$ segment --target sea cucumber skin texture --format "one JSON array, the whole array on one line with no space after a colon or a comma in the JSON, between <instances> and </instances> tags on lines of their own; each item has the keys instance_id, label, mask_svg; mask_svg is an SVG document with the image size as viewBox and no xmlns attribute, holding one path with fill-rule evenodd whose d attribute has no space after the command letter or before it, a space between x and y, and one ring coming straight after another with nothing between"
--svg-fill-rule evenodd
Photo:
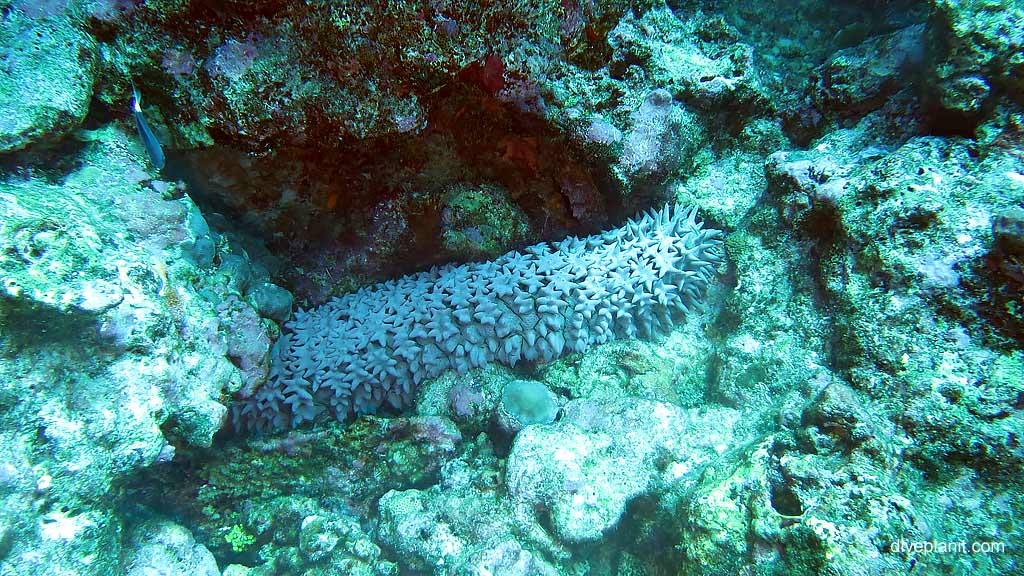
<instances>
[{"instance_id":1,"label":"sea cucumber skin texture","mask_svg":"<svg viewBox=\"0 0 1024 576\"><path fill-rule=\"evenodd\" d=\"M444 266L364 288L332 300L315 310L298 311L275 346L269 380L251 397L239 400L232 410L236 427L263 430L302 425L326 410L342 421L350 416L376 412L383 405L399 408L409 405L417 385L450 369L462 372L496 361L512 367L521 361L545 362L618 338L647 337L668 330L689 309L699 305L722 257L722 232L701 227L695 209L669 205L612 230L585 238L571 237L556 243L540 243L487 262Z\"/></svg>"}]
</instances>

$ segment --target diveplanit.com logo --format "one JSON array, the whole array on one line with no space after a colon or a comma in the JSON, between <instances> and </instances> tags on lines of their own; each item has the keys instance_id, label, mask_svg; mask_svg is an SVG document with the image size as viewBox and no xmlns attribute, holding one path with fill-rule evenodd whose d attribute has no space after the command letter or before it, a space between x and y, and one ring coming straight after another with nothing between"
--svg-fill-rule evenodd
<instances>
[{"instance_id":1,"label":"diveplanit.com logo","mask_svg":"<svg viewBox=\"0 0 1024 576\"><path fill-rule=\"evenodd\" d=\"M1006 552L1007 546L1005 542L993 541L936 540L905 540L900 538L890 544L889 549L890 553L929 554L1000 554Z\"/></svg>"}]
</instances>

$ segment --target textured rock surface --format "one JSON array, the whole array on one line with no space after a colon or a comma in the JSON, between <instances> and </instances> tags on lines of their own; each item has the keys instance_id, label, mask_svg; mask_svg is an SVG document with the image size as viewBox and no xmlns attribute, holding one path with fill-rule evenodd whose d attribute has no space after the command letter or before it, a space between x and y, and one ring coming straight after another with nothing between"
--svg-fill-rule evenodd
<instances>
[{"instance_id":1,"label":"textured rock surface","mask_svg":"<svg viewBox=\"0 0 1024 576\"><path fill-rule=\"evenodd\" d=\"M249 576L273 576L315 573L361 576L396 576L398 558L390 549L380 550L384 545L364 519L387 491L434 484L443 466L463 451L460 432L448 419L435 417L402 417L386 419L368 416L350 424L328 423L314 431L294 430L285 435L228 443L219 451L209 453L212 460L197 473L202 475L200 494L159 494L143 490L148 503L167 498L174 500L172 507L196 519L193 531L224 565L235 562L254 566ZM486 467L482 463L468 470L493 483L493 456ZM158 472L174 476L178 471L167 466ZM475 519L475 510L466 509L467 522Z\"/></svg>"},{"instance_id":2,"label":"textured rock surface","mask_svg":"<svg viewBox=\"0 0 1024 576\"><path fill-rule=\"evenodd\" d=\"M15 10L4 13L0 34L0 59L3 63L3 76L0 80L0 153L17 150L39 140L56 139L79 125L86 116L93 90L97 46L95 40L63 16L34 21Z\"/></svg>"},{"instance_id":3,"label":"textured rock surface","mask_svg":"<svg viewBox=\"0 0 1024 576\"><path fill-rule=\"evenodd\" d=\"M89 133L72 167L57 184L41 176L0 180L0 525L8 543L0 546L0 573L31 576L46 574L117 574L122 526L119 510L122 482L174 454L174 447L209 445L228 411L221 400L243 384L242 375L230 359L234 352L247 358L248 377L259 379L260 359L267 357L270 339L249 305L238 301L225 319L243 314L252 324L241 329L250 339L244 350L234 350L222 335L222 317L212 300L226 292L227 279L209 275L185 258L185 247L203 227L188 223L195 206L189 199L166 199L149 184L142 153L123 132L113 127Z\"/></svg>"},{"instance_id":4,"label":"textured rock surface","mask_svg":"<svg viewBox=\"0 0 1024 576\"><path fill-rule=\"evenodd\" d=\"M941 103L948 110L966 114L978 114L994 92L1005 91L1019 102L1024 96L1024 60L1020 48L1024 38L1024 8L1018 0L994 0L985 3L961 2L954 0L933 0L936 32L947 49L943 59L936 63L932 72Z\"/></svg>"},{"instance_id":5,"label":"textured rock surface","mask_svg":"<svg viewBox=\"0 0 1024 576\"><path fill-rule=\"evenodd\" d=\"M631 500L674 483L693 483L704 466L713 461L734 442L734 429L740 416L733 410L684 410L670 404L626 398L614 400L582 400L569 402L557 424L528 426L516 438L508 462L507 479L509 494L514 503L533 513L550 513L555 530L562 542L596 541L617 526Z\"/></svg>"},{"instance_id":6,"label":"textured rock surface","mask_svg":"<svg viewBox=\"0 0 1024 576\"><path fill-rule=\"evenodd\" d=\"M195 541L194 536L185 528L168 520L149 520L135 527L130 531L122 557L126 576L220 576L220 571L212 554L203 546Z\"/></svg>"},{"instance_id":7,"label":"textured rock surface","mask_svg":"<svg viewBox=\"0 0 1024 576\"><path fill-rule=\"evenodd\" d=\"M844 115L853 115L880 107L888 97L911 84L922 75L927 53L926 27L921 23L890 34L872 37L858 46L837 51L829 61L817 70L818 84L813 96L821 108L841 110Z\"/></svg>"},{"instance_id":8,"label":"textured rock surface","mask_svg":"<svg viewBox=\"0 0 1024 576\"><path fill-rule=\"evenodd\" d=\"M562 561L568 560L568 551L553 539L537 520L529 514L517 514L509 500L503 497L495 472L498 459L485 447L481 446L467 451L446 464L440 471L440 482L428 488L389 491L380 498L378 506L380 520L379 537L395 552L402 567L423 573L468 575L473 574L501 574L511 576L550 576L572 572L567 566L555 567ZM586 572L583 561L575 567L581 572Z\"/></svg>"},{"instance_id":9,"label":"textured rock surface","mask_svg":"<svg viewBox=\"0 0 1024 576\"><path fill-rule=\"evenodd\" d=\"M496 186L471 187L457 184L445 192L441 212L441 249L455 261L463 261L489 259L501 255L513 247L525 243L529 229L525 213L508 198L507 192Z\"/></svg>"},{"instance_id":10,"label":"textured rock surface","mask_svg":"<svg viewBox=\"0 0 1024 576\"><path fill-rule=\"evenodd\" d=\"M494 361L513 366L521 360L545 362L620 337L651 336L670 328L681 313L699 304L721 258L719 230L702 230L694 210L669 205L621 228L583 239L570 238L554 245L538 244L485 263L443 267L389 282L335 299L315 311L299 312L277 344L270 378L264 387L234 408L239 420L260 428L302 424L328 407L338 419L374 412L386 402L397 409L407 404L414 386L451 368L461 372Z\"/></svg>"}]
</instances>

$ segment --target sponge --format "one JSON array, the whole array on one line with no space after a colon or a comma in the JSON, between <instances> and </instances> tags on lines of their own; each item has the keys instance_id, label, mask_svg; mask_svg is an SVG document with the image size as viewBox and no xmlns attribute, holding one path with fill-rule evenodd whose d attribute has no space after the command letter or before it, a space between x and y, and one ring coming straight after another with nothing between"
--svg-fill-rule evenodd
<instances>
[{"instance_id":1,"label":"sponge","mask_svg":"<svg viewBox=\"0 0 1024 576\"><path fill-rule=\"evenodd\" d=\"M571 237L553 244L540 243L487 262L443 266L368 287L334 299L314 310L299 310L275 345L268 381L250 397L239 400L232 409L236 427L262 430L301 425L326 411L339 419L375 412L385 405L398 409L409 405L418 384L451 369L461 373L494 361L511 366L523 361L543 363L618 338L648 337L668 330L687 310L699 305L722 257L722 232L701 227L694 209L671 205L629 221L625 226L586 238Z\"/></svg>"}]
</instances>

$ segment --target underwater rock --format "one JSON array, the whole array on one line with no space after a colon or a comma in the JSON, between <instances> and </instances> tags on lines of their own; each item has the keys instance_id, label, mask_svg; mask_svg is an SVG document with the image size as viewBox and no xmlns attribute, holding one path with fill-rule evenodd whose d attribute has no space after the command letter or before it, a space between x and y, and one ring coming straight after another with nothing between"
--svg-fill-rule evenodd
<instances>
[{"instance_id":1,"label":"underwater rock","mask_svg":"<svg viewBox=\"0 0 1024 576\"><path fill-rule=\"evenodd\" d=\"M698 574L741 573L746 558L757 555L747 555L748 541L763 541L764 535L770 535L785 518L771 506L771 468L770 441L761 441L748 452L722 457L721 466L712 467L695 487L687 487L686 496L670 510L668 522L675 527L677 544L675 548L681 555L679 562L684 562ZM665 499L670 502L671 494Z\"/></svg>"},{"instance_id":2,"label":"underwater rock","mask_svg":"<svg viewBox=\"0 0 1024 576\"><path fill-rule=\"evenodd\" d=\"M979 362L972 345L962 351L948 353L952 358L945 366L947 370L978 375L979 382L967 384L952 380L943 380L937 394L919 396L910 400L903 413L900 424L915 441L904 452L904 457L926 473L928 477L941 480L950 479L963 472L964 467L972 469L979 477L997 481L1003 479L1015 481L1024 463L1024 454L1017 439L1024 433L1024 416L1021 412L1024 376L1024 355L1018 351Z\"/></svg>"},{"instance_id":3,"label":"underwater rock","mask_svg":"<svg viewBox=\"0 0 1024 576\"><path fill-rule=\"evenodd\" d=\"M720 310L717 322L723 332L704 366L706 380L700 389L700 403L711 402L728 406L769 406L790 395L807 395L815 391L808 386L823 370L825 356L821 351L829 334L827 322L809 308L794 302L803 302L805 291L810 290L811 277L802 270L803 261L799 254L769 248L772 240L744 229L727 236L726 245L737 281ZM780 208L773 206L764 210L774 213ZM788 224L782 223L783 229L792 230Z\"/></svg>"},{"instance_id":4,"label":"underwater rock","mask_svg":"<svg viewBox=\"0 0 1024 576\"><path fill-rule=\"evenodd\" d=\"M436 516L429 514L422 500L423 496L416 490L387 492L380 500L379 506L383 530L382 538L400 551L403 564L413 568L424 569L428 566L416 557L437 558L446 565L455 564L454 560L466 553L464 549L469 543L456 537Z\"/></svg>"},{"instance_id":5,"label":"underwater rock","mask_svg":"<svg viewBox=\"0 0 1024 576\"><path fill-rule=\"evenodd\" d=\"M311 11L304 1L278 0L253 8L234 1L223 10L191 11L182 3L146 5L121 23L118 40L147 54L149 75L166 79L149 87L162 93L162 101L179 103L166 111L171 129L193 125L197 115L203 118L203 127L249 150L264 153L286 147L305 147L315 143L413 134L424 126L433 94L438 87L459 81L490 58L508 64L481 88L512 88L537 75L526 61L544 64L557 56L560 6L555 0L499 1L483 4L448 3L425 7L413 4L382 6L346 1ZM113 54L121 66L137 67L136 54ZM239 14L237 25L227 25L224 14ZM514 104L522 99L502 94ZM181 128L183 141L192 136ZM374 23L361 28L356 22Z\"/></svg>"},{"instance_id":6,"label":"underwater rock","mask_svg":"<svg viewBox=\"0 0 1024 576\"><path fill-rule=\"evenodd\" d=\"M0 523L11 526L9 553L0 562L0 571L28 575L67 573L98 575L124 573L117 568L120 547L122 483L168 457L170 447L209 446L227 411L220 399L242 387L241 374L228 357L217 309L199 293L226 294L226 278L209 278L185 257L182 244L189 236L185 215L194 207L190 199L167 200L143 185L145 160L130 136L114 126L88 133L79 148L75 164L56 183L47 177L7 178L0 182L0 315L3 321L0 342L0 478L8 466L23 471L1 490ZM247 353L258 358L258 338ZM270 341L263 336L264 358ZM45 508L33 504L44 498Z\"/></svg>"},{"instance_id":7,"label":"underwater rock","mask_svg":"<svg viewBox=\"0 0 1024 576\"><path fill-rule=\"evenodd\" d=\"M992 231L997 243L997 247L1002 249L1008 253L1024 257L1024 208L1016 207L1011 207L994 215L992 227Z\"/></svg>"},{"instance_id":8,"label":"underwater rock","mask_svg":"<svg viewBox=\"0 0 1024 576\"><path fill-rule=\"evenodd\" d=\"M499 466L494 455L484 443L445 465L440 472L440 482L428 488L389 491L378 502L380 524L378 534L387 548L394 551L402 567L428 571L433 567L442 566L447 574L504 574L528 576L553 576L568 572L561 564L570 560L569 552L552 538L538 521L527 514L517 514L507 499L498 496Z\"/></svg>"},{"instance_id":9,"label":"underwater rock","mask_svg":"<svg viewBox=\"0 0 1024 576\"><path fill-rule=\"evenodd\" d=\"M927 356L947 344L920 347L921 330L910 326L922 322L948 323L932 306L936 304L967 319L977 317L979 303L967 287L979 281L980 264L994 244L992 221L995 215L1024 201L1023 187L1010 185L1011 175L1022 167L1013 153L996 152L978 159L963 142L926 137L914 138L893 151L851 158L844 194L834 201L834 215L827 228L835 232L822 238L829 242L838 242L837 249L848 251L852 260L836 257L823 260L827 290L848 309L840 320L845 349L861 348L861 354L889 373L900 373L916 364L919 351ZM902 293L898 300L867 297L879 284ZM964 178L977 179L969 186L963 184ZM878 326L878 317L886 317L888 322ZM849 263L854 260L860 263L853 269ZM919 373L911 368L905 376Z\"/></svg>"},{"instance_id":10,"label":"underwater rock","mask_svg":"<svg viewBox=\"0 0 1024 576\"><path fill-rule=\"evenodd\" d=\"M682 134L680 117L682 113L674 108L672 94L664 89L657 89L648 94L644 101L632 116L632 126L624 138L619 164L624 172L630 179L647 180L663 177L678 165Z\"/></svg>"},{"instance_id":11,"label":"underwater rock","mask_svg":"<svg viewBox=\"0 0 1024 576\"><path fill-rule=\"evenodd\" d=\"M483 574L501 574L511 576L558 576L562 573L553 565L524 548L517 541L507 540L479 552L469 563L470 573Z\"/></svg>"},{"instance_id":12,"label":"underwater rock","mask_svg":"<svg viewBox=\"0 0 1024 576\"><path fill-rule=\"evenodd\" d=\"M699 305L721 259L719 230L703 230L694 210L670 205L619 228L586 239L570 238L553 245L539 244L485 263L440 267L340 297L313 311L299 311L276 346L269 381L251 397L238 401L234 413L236 425L261 429L300 425L328 409L337 419L374 412L385 403L395 408L405 407L419 383L452 368L461 373L493 361L512 366L522 360L544 362L618 338L654 335L669 329L686 310Z\"/></svg>"},{"instance_id":13,"label":"underwater rock","mask_svg":"<svg viewBox=\"0 0 1024 576\"><path fill-rule=\"evenodd\" d=\"M269 371L270 359L270 340L266 328L255 310L235 295L230 293L217 307L218 317L223 325L231 328L225 334L226 353L240 370L243 378L243 387L240 393L244 395L249 394L264 382Z\"/></svg>"},{"instance_id":14,"label":"underwater rock","mask_svg":"<svg viewBox=\"0 0 1024 576\"><path fill-rule=\"evenodd\" d=\"M726 231L744 229L743 219L753 213L757 204L762 201L765 187L765 155L789 146L789 141L782 131L782 125L778 122L765 119L753 119L744 128L740 137L746 145L708 163L696 163L693 170L668 183L669 190L675 190L677 201L697 206L704 217L717 223Z\"/></svg>"},{"instance_id":15,"label":"underwater rock","mask_svg":"<svg viewBox=\"0 0 1024 576\"><path fill-rule=\"evenodd\" d=\"M37 141L56 140L78 126L85 118L93 92L97 45L90 36L76 27L68 17L63 16L34 20L18 10L5 10L3 25L0 29L0 52L4 73L0 82L0 152L19 150Z\"/></svg>"},{"instance_id":16,"label":"underwater rock","mask_svg":"<svg viewBox=\"0 0 1024 576\"><path fill-rule=\"evenodd\" d=\"M876 159L886 152L881 148L869 148L858 154L854 146L837 150L834 154L793 150L780 150L769 155L764 165L765 178L768 185L768 192L777 197L782 217L787 224L804 227L808 234L830 240L826 231L828 225L838 226L834 207L846 193L850 175L858 165Z\"/></svg>"},{"instance_id":17,"label":"underwater rock","mask_svg":"<svg viewBox=\"0 0 1024 576\"><path fill-rule=\"evenodd\" d=\"M506 367L499 364L490 364L462 375L452 371L446 372L420 386L416 394L416 410L418 414L444 416L451 418L460 424L464 431L467 424L480 429L488 425L501 396L506 384L516 379L516 375Z\"/></svg>"},{"instance_id":18,"label":"underwater rock","mask_svg":"<svg viewBox=\"0 0 1024 576\"><path fill-rule=\"evenodd\" d=\"M441 247L450 257L461 261L494 258L527 239L529 228L525 213L509 198L507 191L496 186L486 185L475 187L455 184L443 193L441 215Z\"/></svg>"},{"instance_id":19,"label":"underwater rock","mask_svg":"<svg viewBox=\"0 0 1024 576\"><path fill-rule=\"evenodd\" d=\"M487 401L482 392L478 387L474 386L472 382L466 383L458 383L454 386L450 388L448 396L449 401L448 405L453 417L461 421L471 421L482 413Z\"/></svg>"},{"instance_id":20,"label":"underwater rock","mask_svg":"<svg viewBox=\"0 0 1024 576\"><path fill-rule=\"evenodd\" d=\"M861 394L899 406L895 419L910 436L904 457L932 478L946 478L967 467L983 478L1004 478L1022 459L1015 442L1021 422L1010 408L1012 393L995 384L997 367L1004 356L980 343L985 340L1018 351L1022 326L1019 282L1011 279L1019 268L1005 252L996 223L1024 201L1024 188L1015 182L1023 169L1018 152L995 146L979 157L964 140L917 136L891 149L874 145L871 115L853 129L832 132L809 151L774 155L768 165L770 192L777 195L776 210L800 237L813 239L820 254L809 276L819 278L826 299L843 312L832 319L832 353L844 359L838 376ZM857 445L872 432L851 422L834 429L837 437L817 436L817 444ZM804 184L779 169L794 161L803 162ZM822 185L835 180L843 182L842 194L821 198ZM729 249L742 268L748 252ZM979 388L1000 401L979 400ZM737 243L745 236L732 233L728 241ZM775 163L785 155L790 162ZM872 439L863 445L878 447Z\"/></svg>"},{"instance_id":21,"label":"underwater rock","mask_svg":"<svg viewBox=\"0 0 1024 576\"><path fill-rule=\"evenodd\" d=\"M685 410L670 404L630 398L604 400L586 399L570 401L564 408L561 419L553 425L526 427L517 436L508 459L507 482L510 497L518 506L532 514L550 513L555 530L562 542L575 543L598 540L618 525L630 501L641 495L655 493L675 483L695 481L703 467L715 460L725 446L735 445L734 429L740 414L730 409Z\"/></svg>"},{"instance_id":22,"label":"underwater rock","mask_svg":"<svg viewBox=\"0 0 1024 576\"><path fill-rule=\"evenodd\" d=\"M925 25L919 24L888 34L871 38L857 46L837 51L828 62L816 69L817 82L814 98L819 109L838 112L842 116L858 116L867 111L878 108L895 92L912 87L915 81L924 81L929 48Z\"/></svg>"},{"instance_id":23,"label":"underwater rock","mask_svg":"<svg viewBox=\"0 0 1024 576\"><path fill-rule=\"evenodd\" d=\"M884 553L896 539L926 539L927 529L919 529L923 511L906 498L900 485L889 480L884 462L874 463L860 456L852 459L829 458L786 450L787 440L776 436L760 441L752 447L731 452L703 475L696 486L677 491L664 499L665 521L674 526L671 562L694 567L691 573L702 576L756 571L770 567L790 571L809 565L827 566L838 574L891 574L911 569L914 564L901 554Z\"/></svg>"},{"instance_id":24,"label":"underwater rock","mask_svg":"<svg viewBox=\"0 0 1024 576\"><path fill-rule=\"evenodd\" d=\"M339 528L345 529L336 525L336 523L315 515L311 515L303 519L299 537L299 549L307 559L313 562L321 561L335 550L340 540Z\"/></svg>"},{"instance_id":25,"label":"underwater rock","mask_svg":"<svg viewBox=\"0 0 1024 576\"><path fill-rule=\"evenodd\" d=\"M228 287L236 295L243 296L248 293L254 275L252 267L247 259L237 254L230 254L221 258L218 270L218 273L223 274L228 281Z\"/></svg>"},{"instance_id":26,"label":"underwater rock","mask_svg":"<svg viewBox=\"0 0 1024 576\"><path fill-rule=\"evenodd\" d=\"M275 497L268 500L258 499L249 500L243 522L231 525L216 539L224 544L231 558L259 559L246 561L256 566L232 565L225 568L223 574L237 574L241 576L278 576L284 574L342 574L354 576L397 576L399 567L385 559L380 547L358 522L333 506L324 506L312 499L296 495Z\"/></svg>"},{"instance_id":27,"label":"underwater rock","mask_svg":"<svg viewBox=\"0 0 1024 576\"><path fill-rule=\"evenodd\" d=\"M719 16L697 10L674 10L665 4L654 3L649 10L626 14L609 33L609 43L613 50L609 71L613 77L634 81L643 80L655 85L672 86L672 95L680 100L693 103L699 108L744 111L765 106L767 100L754 57L754 48L743 40L735 28Z\"/></svg>"},{"instance_id":28,"label":"underwater rock","mask_svg":"<svg viewBox=\"0 0 1024 576\"><path fill-rule=\"evenodd\" d=\"M252 289L249 295L257 311L263 317L283 323L291 317L293 298L289 291L271 283L265 282Z\"/></svg>"},{"instance_id":29,"label":"underwater rock","mask_svg":"<svg viewBox=\"0 0 1024 576\"><path fill-rule=\"evenodd\" d=\"M216 254L216 245L213 239L208 236L204 236L184 244L183 247L187 256L194 264L200 268L211 268Z\"/></svg>"},{"instance_id":30,"label":"underwater rock","mask_svg":"<svg viewBox=\"0 0 1024 576\"><path fill-rule=\"evenodd\" d=\"M863 401L854 390L844 383L835 381L829 383L805 409L801 419L802 428L798 434L801 439L807 439L808 451L817 450L824 452L832 450L850 450L872 439L876 433L872 428L872 419L866 414Z\"/></svg>"},{"instance_id":31,"label":"underwater rock","mask_svg":"<svg viewBox=\"0 0 1024 576\"><path fill-rule=\"evenodd\" d=\"M448 371L437 377L423 383L416 392L415 407L417 414L444 416L453 420L465 436L470 437L481 432L488 432L492 426L495 409L500 400L502 391L507 384L519 378L511 369L500 364L490 364L463 374L452 371Z\"/></svg>"},{"instance_id":32,"label":"underwater rock","mask_svg":"<svg viewBox=\"0 0 1024 576\"><path fill-rule=\"evenodd\" d=\"M175 576L179 575L200 576L220 576L220 571L212 554L202 545L196 542L192 534L186 528L167 520L150 520L132 528L128 535L122 555L122 561L126 567L125 576Z\"/></svg>"},{"instance_id":33,"label":"underwater rock","mask_svg":"<svg viewBox=\"0 0 1024 576\"><path fill-rule=\"evenodd\" d=\"M980 114L994 92L1005 90L1018 101L1024 100L1024 60L1021 56L1020 46L1024 43L1024 27L1020 26L1024 14L1019 3L1012 0L996 0L983 4L950 0L931 0L934 11L933 29L945 51L933 66L931 71L941 104L945 109L958 114L973 116Z\"/></svg>"},{"instance_id":34,"label":"underwater rock","mask_svg":"<svg viewBox=\"0 0 1024 576\"><path fill-rule=\"evenodd\" d=\"M397 573L395 565L383 559L380 547L369 537L355 520L342 516L324 516L313 514L303 518L299 532L299 550L311 566L332 566L340 573L350 574L385 575Z\"/></svg>"}]
</instances>

